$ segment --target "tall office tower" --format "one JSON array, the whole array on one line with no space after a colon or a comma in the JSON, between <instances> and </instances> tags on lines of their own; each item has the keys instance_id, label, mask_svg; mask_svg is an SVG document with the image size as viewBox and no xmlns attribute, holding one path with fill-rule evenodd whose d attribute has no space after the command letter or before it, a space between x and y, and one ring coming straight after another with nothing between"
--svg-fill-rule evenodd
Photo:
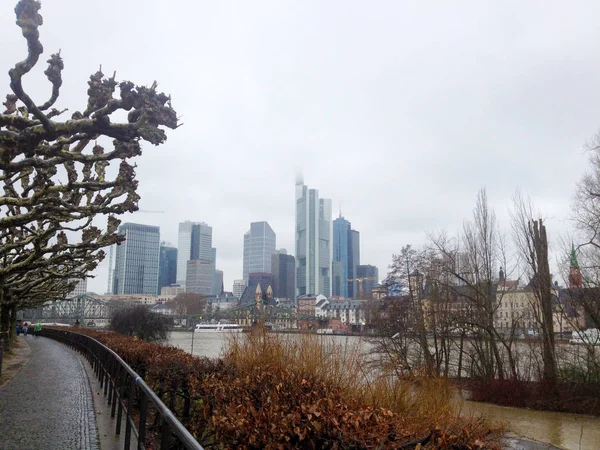
<instances>
[{"instance_id":1,"label":"tall office tower","mask_svg":"<svg viewBox=\"0 0 600 450\"><path fill-rule=\"evenodd\" d=\"M205 223L192 222L187 221L179 224L178 248L177 261L177 273L176 282L182 286L186 286L187 262L190 260L195 260L199 259L212 260L213 256L212 247L212 228Z\"/></svg>"},{"instance_id":2,"label":"tall office tower","mask_svg":"<svg viewBox=\"0 0 600 450\"><path fill-rule=\"evenodd\" d=\"M212 295L219 295L224 291L223 286L223 272L224 271L215 269L213 276L213 282Z\"/></svg>"},{"instance_id":3,"label":"tall office tower","mask_svg":"<svg viewBox=\"0 0 600 450\"><path fill-rule=\"evenodd\" d=\"M239 298L241 297L244 291L247 286L247 281L242 279L237 279L239 280L234 280L232 292L233 292L233 296Z\"/></svg>"},{"instance_id":4,"label":"tall office tower","mask_svg":"<svg viewBox=\"0 0 600 450\"><path fill-rule=\"evenodd\" d=\"M356 298L358 295L358 283L356 280L357 276L357 268L360 264L360 234L358 231L350 229L350 238L348 246L348 280L348 298Z\"/></svg>"},{"instance_id":5,"label":"tall office tower","mask_svg":"<svg viewBox=\"0 0 600 450\"><path fill-rule=\"evenodd\" d=\"M264 222L254 222L250 224L250 230L244 236L243 273L243 277L247 282L250 273L270 273L271 269L271 258L276 249L276 235L268 223Z\"/></svg>"},{"instance_id":6,"label":"tall office tower","mask_svg":"<svg viewBox=\"0 0 600 450\"><path fill-rule=\"evenodd\" d=\"M273 285L272 283L273 294L275 298L283 298L293 300L295 299L295 256L289 255L283 250L278 250L272 257L272 268L271 272L273 276Z\"/></svg>"},{"instance_id":7,"label":"tall office tower","mask_svg":"<svg viewBox=\"0 0 600 450\"><path fill-rule=\"evenodd\" d=\"M351 223L344 218L341 215L333 221L333 249L332 272L332 296L348 298L348 289L350 277L349 270L350 263L349 258L349 244L351 244Z\"/></svg>"},{"instance_id":8,"label":"tall office tower","mask_svg":"<svg viewBox=\"0 0 600 450\"><path fill-rule=\"evenodd\" d=\"M212 295L213 290L214 276L215 271L214 262L210 259L197 259L193 260L188 260L186 266L186 293L195 293L205 295L207 296Z\"/></svg>"},{"instance_id":9,"label":"tall office tower","mask_svg":"<svg viewBox=\"0 0 600 450\"><path fill-rule=\"evenodd\" d=\"M356 295L357 298L370 298L373 290L379 283L378 275L378 271L377 267L370 265L358 265L357 268L358 293Z\"/></svg>"},{"instance_id":10,"label":"tall office tower","mask_svg":"<svg viewBox=\"0 0 600 450\"><path fill-rule=\"evenodd\" d=\"M109 254L109 260L108 277L108 281L107 285L106 294L112 294L114 286L113 280L114 272L114 261L116 250L116 244L110 245Z\"/></svg>"},{"instance_id":11,"label":"tall office tower","mask_svg":"<svg viewBox=\"0 0 600 450\"><path fill-rule=\"evenodd\" d=\"M359 232L351 229L351 223L344 218L340 213L339 217L333 221L333 251L332 274L333 278L332 283L332 295L347 298L353 298L355 294L356 278L356 266L360 264L359 245Z\"/></svg>"},{"instance_id":12,"label":"tall office tower","mask_svg":"<svg viewBox=\"0 0 600 450\"><path fill-rule=\"evenodd\" d=\"M120 226L118 232L125 236L125 240L120 244L116 246L113 279L113 294L137 294L156 295L158 289L160 242L160 228L155 226L131 223L125 223Z\"/></svg>"},{"instance_id":13,"label":"tall office tower","mask_svg":"<svg viewBox=\"0 0 600 450\"><path fill-rule=\"evenodd\" d=\"M176 283L177 267L177 256L178 250L175 248L163 242L160 247L159 272L159 277L158 294L160 294L162 287L169 286Z\"/></svg>"},{"instance_id":14,"label":"tall office tower","mask_svg":"<svg viewBox=\"0 0 600 450\"><path fill-rule=\"evenodd\" d=\"M296 262L296 291L298 296L323 294L328 297L331 295L332 232L331 225L331 199L319 199L318 189L308 189L300 177L296 182L296 217L295 226Z\"/></svg>"}]
</instances>

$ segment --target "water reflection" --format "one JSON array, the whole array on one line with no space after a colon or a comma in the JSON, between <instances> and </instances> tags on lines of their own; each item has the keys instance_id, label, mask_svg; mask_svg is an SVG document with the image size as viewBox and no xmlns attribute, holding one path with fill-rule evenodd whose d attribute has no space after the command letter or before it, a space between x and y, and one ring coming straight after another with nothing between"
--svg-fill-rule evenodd
<instances>
[{"instance_id":1,"label":"water reflection","mask_svg":"<svg viewBox=\"0 0 600 450\"><path fill-rule=\"evenodd\" d=\"M489 404L465 401L462 405L462 414L467 415L482 415L504 424L515 433L532 439L568 449L600 449L600 418L596 417L572 414L548 412L505 407ZM193 354L198 356L217 357L221 354L226 345L228 338L227 334L217 333L196 333L194 337ZM168 343L189 352L192 346L192 332L175 332L170 334ZM366 348L369 344L356 337L334 336L321 336L322 339L332 340L341 345L350 346L359 344ZM293 340L296 335L286 335Z\"/></svg>"}]
</instances>

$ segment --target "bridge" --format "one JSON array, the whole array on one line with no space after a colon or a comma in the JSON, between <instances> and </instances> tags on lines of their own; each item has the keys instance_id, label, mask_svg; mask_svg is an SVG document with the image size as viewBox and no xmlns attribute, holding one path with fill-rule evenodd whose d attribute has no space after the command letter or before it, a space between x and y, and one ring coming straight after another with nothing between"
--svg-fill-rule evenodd
<instances>
[{"instance_id":1,"label":"bridge","mask_svg":"<svg viewBox=\"0 0 600 450\"><path fill-rule=\"evenodd\" d=\"M32 308L23 310L23 319L35 321L65 323L73 323L77 321L82 324L93 324L97 326L106 324L110 318L116 307L108 303L88 295L84 294L63 300L49 300L43 306L36 308Z\"/></svg>"}]
</instances>

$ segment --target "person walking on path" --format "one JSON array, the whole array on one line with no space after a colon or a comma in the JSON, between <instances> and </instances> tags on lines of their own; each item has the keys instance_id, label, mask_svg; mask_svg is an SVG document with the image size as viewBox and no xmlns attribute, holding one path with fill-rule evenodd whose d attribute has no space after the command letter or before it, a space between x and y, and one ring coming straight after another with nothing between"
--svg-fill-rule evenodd
<instances>
[{"instance_id":1,"label":"person walking on path","mask_svg":"<svg viewBox=\"0 0 600 450\"><path fill-rule=\"evenodd\" d=\"M40 336L39 335L39 334L42 328L42 326L39 320L38 320L35 325L34 328L34 337Z\"/></svg>"},{"instance_id":2,"label":"person walking on path","mask_svg":"<svg viewBox=\"0 0 600 450\"><path fill-rule=\"evenodd\" d=\"M26 337L28 334L28 324L25 322L23 325L23 335Z\"/></svg>"}]
</instances>

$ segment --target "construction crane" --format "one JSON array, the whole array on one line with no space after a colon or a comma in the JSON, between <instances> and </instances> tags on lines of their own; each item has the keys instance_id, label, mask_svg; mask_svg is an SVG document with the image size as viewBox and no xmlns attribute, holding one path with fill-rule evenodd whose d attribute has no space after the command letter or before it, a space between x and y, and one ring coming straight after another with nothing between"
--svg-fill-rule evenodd
<instances>
[{"instance_id":1,"label":"construction crane","mask_svg":"<svg viewBox=\"0 0 600 450\"><path fill-rule=\"evenodd\" d=\"M358 277L356 278L349 278L348 281L351 282L355 282L355 281L359 283L359 298L361 298L362 300L363 294L363 282L366 281L378 281L378 277Z\"/></svg>"}]
</instances>

